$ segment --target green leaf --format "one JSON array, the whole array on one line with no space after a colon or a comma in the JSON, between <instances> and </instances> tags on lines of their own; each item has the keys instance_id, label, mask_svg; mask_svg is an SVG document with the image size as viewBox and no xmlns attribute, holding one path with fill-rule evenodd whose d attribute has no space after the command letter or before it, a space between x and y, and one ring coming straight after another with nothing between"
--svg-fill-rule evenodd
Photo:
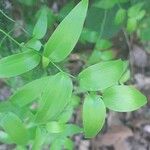
<instances>
[{"instance_id":1,"label":"green leaf","mask_svg":"<svg viewBox=\"0 0 150 150\"><path fill-rule=\"evenodd\" d=\"M41 150L41 147L44 141L44 140L41 129L38 127L37 126L35 138L32 148L32 150Z\"/></svg>"},{"instance_id":2,"label":"green leaf","mask_svg":"<svg viewBox=\"0 0 150 150\"><path fill-rule=\"evenodd\" d=\"M33 37L37 39L42 39L46 33L47 29L47 11L44 9L42 9L41 13L35 26L33 32Z\"/></svg>"},{"instance_id":3,"label":"green leaf","mask_svg":"<svg viewBox=\"0 0 150 150\"><path fill-rule=\"evenodd\" d=\"M34 50L39 51L40 50L42 45L40 41L36 39L32 38L32 39L28 41L25 45L27 48L34 49Z\"/></svg>"},{"instance_id":4,"label":"green leaf","mask_svg":"<svg viewBox=\"0 0 150 150\"><path fill-rule=\"evenodd\" d=\"M69 137L74 136L72 135L78 134L83 132L83 129L78 126L74 124L67 124L65 129L63 133L64 136Z\"/></svg>"},{"instance_id":5,"label":"green leaf","mask_svg":"<svg viewBox=\"0 0 150 150\"><path fill-rule=\"evenodd\" d=\"M118 81L122 84L128 81L129 80L131 75L130 74L130 70L127 70L122 76L120 80Z\"/></svg>"},{"instance_id":6,"label":"green leaf","mask_svg":"<svg viewBox=\"0 0 150 150\"><path fill-rule=\"evenodd\" d=\"M12 112L16 114L18 114L16 115L22 119L26 119L26 118L30 119L33 118L33 114L31 112L27 107L23 107L23 108L18 107L12 103L10 102L12 101L3 101L5 102L0 102L0 113Z\"/></svg>"},{"instance_id":7,"label":"green leaf","mask_svg":"<svg viewBox=\"0 0 150 150\"><path fill-rule=\"evenodd\" d=\"M41 106L36 116L36 121L39 122L44 122L50 119L54 119L62 113L67 105L70 101L72 93L73 87L71 79L64 73L61 72L52 77L50 79L47 83L46 87L45 85L45 89L43 92L41 96L42 100Z\"/></svg>"},{"instance_id":8,"label":"green leaf","mask_svg":"<svg viewBox=\"0 0 150 150\"><path fill-rule=\"evenodd\" d=\"M40 62L41 58L39 54L36 52L32 50L27 50L27 51L17 54L12 55L1 59L0 62L0 78L4 78L13 77L24 73L31 70L37 66Z\"/></svg>"},{"instance_id":9,"label":"green leaf","mask_svg":"<svg viewBox=\"0 0 150 150\"><path fill-rule=\"evenodd\" d=\"M118 10L115 18L115 23L118 25L124 22L124 21L126 17L126 10L121 8L121 9Z\"/></svg>"},{"instance_id":10,"label":"green leaf","mask_svg":"<svg viewBox=\"0 0 150 150\"><path fill-rule=\"evenodd\" d=\"M47 76L49 77L44 77L33 81L25 85L16 91L9 99L9 101L10 101L14 104L20 107L22 107L30 103L37 98L41 97L41 95L47 84L51 77L52 76Z\"/></svg>"},{"instance_id":11,"label":"green leaf","mask_svg":"<svg viewBox=\"0 0 150 150\"><path fill-rule=\"evenodd\" d=\"M14 114L9 112L9 113L4 114L3 117L4 118L1 118L0 124L5 131L11 138L16 144L23 145L27 144L29 138L28 135L28 131L20 119Z\"/></svg>"},{"instance_id":12,"label":"green leaf","mask_svg":"<svg viewBox=\"0 0 150 150\"><path fill-rule=\"evenodd\" d=\"M100 51L96 49L95 49L89 59L88 62L90 65L97 63L99 63L101 61L105 61L112 60L113 59L115 54L114 55L113 50Z\"/></svg>"},{"instance_id":13,"label":"green leaf","mask_svg":"<svg viewBox=\"0 0 150 150\"><path fill-rule=\"evenodd\" d=\"M59 19L57 20L63 20L67 15L74 7L75 3L72 1L71 1L67 3L66 4L60 11L57 18Z\"/></svg>"},{"instance_id":14,"label":"green leaf","mask_svg":"<svg viewBox=\"0 0 150 150\"><path fill-rule=\"evenodd\" d=\"M136 4L129 8L128 13L128 17L132 18L136 18L139 14L142 8L144 3L140 2Z\"/></svg>"},{"instance_id":15,"label":"green leaf","mask_svg":"<svg viewBox=\"0 0 150 150\"><path fill-rule=\"evenodd\" d=\"M133 111L140 108L141 107L147 103L147 100L145 96L136 89L134 87L123 85L119 85L117 86L113 86L105 90L103 94L103 100L105 104L109 109L120 112L124 112Z\"/></svg>"},{"instance_id":16,"label":"green leaf","mask_svg":"<svg viewBox=\"0 0 150 150\"><path fill-rule=\"evenodd\" d=\"M44 56L47 57L49 57L52 61L56 62L60 62L61 61L68 56L75 46L80 36L83 26L86 15L87 10L88 6L88 0L82 0L65 18L60 24L54 32L48 41L45 46L44 52Z\"/></svg>"},{"instance_id":17,"label":"green leaf","mask_svg":"<svg viewBox=\"0 0 150 150\"><path fill-rule=\"evenodd\" d=\"M106 109L104 104L100 97L95 95L90 95L86 96L83 106L83 124L85 136L87 138L91 138L97 135L98 133L102 128L104 124L106 115Z\"/></svg>"},{"instance_id":18,"label":"green leaf","mask_svg":"<svg viewBox=\"0 0 150 150\"><path fill-rule=\"evenodd\" d=\"M86 90L93 91L103 90L113 85L117 84L120 78L123 73L123 62L121 60L118 60L114 61L109 61L98 63L87 68L80 73L78 79L79 77L80 86L81 88Z\"/></svg>"},{"instance_id":19,"label":"green leaf","mask_svg":"<svg viewBox=\"0 0 150 150\"><path fill-rule=\"evenodd\" d=\"M64 148L67 150L73 150L74 144L72 140L68 138L66 138L64 144Z\"/></svg>"},{"instance_id":20,"label":"green leaf","mask_svg":"<svg viewBox=\"0 0 150 150\"><path fill-rule=\"evenodd\" d=\"M50 150L62 150L62 148L64 144L65 141L64 138L62 139L58 139L54 140L50 146Z\"/></svg>"},{"instance_id":21,"label":"green leaf","mask_svg":"<svg viewBox=\"0 0 150 150\"><path fill-rule=\"evenodd\" d=\"M58 122L54 121L47 123L46 128L47 129L49 133L59 133L63 132L65 128L65 124L63 123Z\"/></svg>"},{"instance_id":22,"label":"green leaf","mask_svg":"<svg viewBox=\"0 0 150 150\"><path fill-rule=\"evenodd\" d=\"M87 29L89 28L84 28L80 37L80 41L84 43L84 42L95 43L96 42L98 37L98 33L94 31Z\"/></svg>"},{"instance_id":23,"label":"green leaf","mask_svg":"<svg viewBox=\"0 0 150 150\"><path fill-rule=\"evenodd\" d=\"M104 50L106 50L112 47L112 43L108 40L104 39L98 39L96 43L95 49L103 51Z\"/></svg>"},{"instance_id":24,"label":"green leaf","mask_svg":"<svg viewBox=\"0 0 150 150\"><path fill-rule=\"evenodd\" d=\"M98 1L93 4L94 7L96 7L104 9L109 9L113 8L117 1L115 0L100 0L102 1Z\"/></svg>"},{"instance_id":25,"label":"green leaf","mask_svg":"<svg viewBox=\"0 0 150 150\"><path fill-rule=\"evenodd\" d=\"M138 21L140 20L145 16L146 12L145 10L141 10L136 18Z\"/></svg>"},{"instance_id":26,"label":"green leaf","mask_svg":"<svg viewBox=\"0 0 150 150\"><path fill-rule=\"evenodd\" d=\"M58 118L59 122L64 123L68 122L71 118L73 113L73 106L71 106L70 103L60 115ZM71 100L72 100L72 99L71 98Z\"/></svg>"},{"instance_id":27,"label":"green leaf","mask_svg":"<svg viewBox=\"0 0 150 150\"><path fill-rule=\"evenodd\" d=\"M133 18L131 19L129 18L127 22L127 30L130 34L131 33L136 30L137 26L137 20Z\"/></svg>"},{"instance_id":28,"label":"green leaf","mask_svg":"<svg viewBox=\"0 0 150 150\"><path fill-rule=\"evenodd\" d=\"M44 10L47 15L47 24L48 28L52 27L52 26L54 23L56 19L54 15L53 10L48 7L49 6L44 5L45 6L42 5L41 7L37 12L35 17L38 18L36 19L40 18L41 12L42 14Z\"/></svg>"}]
</instances>

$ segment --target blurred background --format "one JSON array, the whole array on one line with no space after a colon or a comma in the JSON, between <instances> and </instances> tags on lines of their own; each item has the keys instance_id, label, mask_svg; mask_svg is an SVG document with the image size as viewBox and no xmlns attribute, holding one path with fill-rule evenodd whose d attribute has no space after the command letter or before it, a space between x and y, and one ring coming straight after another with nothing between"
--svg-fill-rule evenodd
<instances>
[{"instance_id":1,"label":"blurred background","mask_svg":"<svg viewBox=\"0 0 150 150\"><path fill-rule=\"evenodd\" d=\"M83 67L91 65L101 61L112 60L118 58L125 60L129 60L130 72L130 78L127 84L129 83L136 87L146 95L149 100L150 98L150 0L90 0L90 3L88 12L83 31L79 41L71 55L59 65L64 66L67 71L76 76L81 71ZM74 137L75 147L76 150L150 150L150 106L148 101L148 104L137 111L130 113L118 113L111 111L108 112L104 129L98 136L91 140L84 139L83 135L78 135ZM44 9L48 12L48 31L42 42L45 43L57 26L70 11L80 0L0 0L0 28L20 43L28 41L31 37L34 26L41 11ZM19 87L33 80L44 76L46 72L41 68L39 69L35 68L35 69L24 74L18 77L7 79L0 79L0 101L4 101ZM4 34L0 32L0 58L19 52L18 46L9 38ZM79 107L75 109L72 119L69 121L81 124L81 115L82 94L77 93L79 99L78 103ZM0 145L0 150L9 150L13 149L13 146L1 144ZM47 70L49 74L53 74L57 71L51 65Z\"/></svg>"}]
</instances>

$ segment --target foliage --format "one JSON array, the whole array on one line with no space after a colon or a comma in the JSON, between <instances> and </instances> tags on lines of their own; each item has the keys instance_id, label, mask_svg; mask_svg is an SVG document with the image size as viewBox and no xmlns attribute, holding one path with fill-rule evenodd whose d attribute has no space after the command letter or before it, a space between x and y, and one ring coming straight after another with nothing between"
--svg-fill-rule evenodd
<instances>
[{"instance_id":1,"label":"foliage","mask_svg":"<svg viewBox=\"0 0 150 150\"><path fill-rule=\"evenodd\" d=\"M26 149L27 145L31 145L33 150L38 150L42 149L43 145L50 145L50 150L58 150L64 148L69 150L73 149L73 144L71 137L76 134L83 133L86 138L93 138L102 130L106 117L106 109L121 112L128 112L136 110L145 105L147 101L145 96L132 86L125 83L130 79L129 63L120 59L114 60L115 56L113 49L113 44L110 39L123 29L129 36L139 28L138 36L143 40L147 40L150 38L146 33L148 29L143 27L144 22L149 23L149 21L145 15L147 10L144 6L144 2L129 3L129 0L94 0L89 7L89 0L82 0L75 6L74 2L67 3L60 11L57 15L45 5L41 7L34 17L38 19L34 26L31 20L27 22L28 29L26 37L18 38L24 42L20 43L10 36L11 30L9 34L0 28L0 32L5 35L1 41L0 45L1 47L0 51L3 52L5 48L7 49L6 37L17 45L13 46L15 50L11 52L6 49L6 53L1 54L0 65L0 77L9 83L9 81L13 83L19 75L25 83L15 91L8 99L8 101L0 103L0 126L1 128L0 141L9 144L16 144L17 148ZM88 44L92 44L94 48L92 53L87 60L85 67L76 77L68 73L67 69L62 70L59 66L64 64L69 54L71 53L78 41L84 45ZM69 122L74 109L78 107L80 99L75 93L80 92L85 95L82 112L83 126L76 125ZM18 0L19 4L26 8L34 7L36 1L32 0L22 1L24 0ZM53 31L54 23L60 22L56 29L49 38L50 33ZM73 86L73 81L79 84L77 92L74 84ZM0 11L6 18L16 23L16 22ZM26 32L24 28L21 29Z\"/></svg>"}]
</instances>

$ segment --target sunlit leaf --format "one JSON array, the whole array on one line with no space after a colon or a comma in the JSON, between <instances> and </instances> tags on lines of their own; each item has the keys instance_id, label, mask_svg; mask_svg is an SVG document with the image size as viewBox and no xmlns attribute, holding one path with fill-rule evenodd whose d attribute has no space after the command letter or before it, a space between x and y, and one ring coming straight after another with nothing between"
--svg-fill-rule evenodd
<instances>
[{"instance_id":1,"label":"sunlit leaf","mask_svg":"<svg viewBox=\"0 0 150 150\"><path fill-rule=\"evenodd\" d=\"M106 115L106 109L104 104L102 100L99 96L93 95L90 95L86 96L86 97L84 101L83 108L83 121L84 133L86 138L91 138L97 135L98 133L102 128L104 124Z\"/></svg>"},{"instance_id":2,"label":"sunlit leaf","mask_svg":"<svg viewBox=\"0 0 150 150\"><path fill-rule=\"evenodd\" d=\"M41 58L39 54L36 52L32 50L27 50L27 51L17 54L12 55L1 59L0 62L0 78L6 78L16 76L24 73L31 70L37 66L40 62Z\"/></svg>"},{"instance_id":3,"label":"sunlit leaf","mask_svg":"<svg viewBox=\"0 0 150 150\"><path fill-rule=\"evenodd\" d=\"M65 18L60 24L54 32L48 41L45 46L44 52L44 56L47 57L49 57L52 61L57 62L59 62L69 55L69 54L73 49L77 42L80 36L83 26L86 15L88 4L88 0L82 0Z\"/></svg>"},{"instance_id":4,"label":"sunlit leaf","mask_svg":"<svg viewBox=\"0 0 150 150\"><path fill-rule=\"evenodd\" d=\"M133 111L141 107L147 103L147 100L145 96L136 89L134 87L123 85L119 85L117 86L113 86L105 90L103 94L103 100L105 104L109 109L120 112L124 112Z\"/></svg>"},{"instance_id":5,"label":"sunlit leaf","mask_svg":"<svg viewBox=\"0 0 150 150\"><path fill-rule=\"evenodd\" d=\"M29 136L28 138L28 131L22 122L15 114L11 113L7 113L3 115L3 118L1 118L0 124L5 131L11 138L13 141L14 142L17 144L22 145L27 144Z\"/></svg>"},{"instance_id":6,"label":"sunlit leaf","mask_svg":"<svg viewBox=\"0 0 150 150\"><path fill-rule=\"evenodd\" d=\"M117 25L123 23L123 22L125 19L127 14L126 10L121 8L121 9L118 10L115 18L115 22Z\"/></svg>"},{"instance_id":7,"label":"sunlit leaf","mask_svg":"<svg viewBox=\"0 0 150 150\"><path fill-rule=\"evenodd\" d=\"M44 141L44 140L41 129L38 127L37 126L35 138L32 148L32 150L41 150L41 147Z\"/></svg>"},{"instance_id":8,"label":"sunlit leaf","mask_svg":"<svg viewBox=\"0 0 150 150\"><path fill-rule=\"evenodd\" d=\"M137 26L137 20L133 18L134 19L130 18L132 19L129 18L127 22L127 31L130 33L136 30Z\"/></svg>"},{"instance_id":9,"label":"sunlit leaf","mask_svg":"<svg viewBox=\"0 0 150 150\"><path fill-rule=\"evenodd\" d=\"M123 73L123 62L121 60L118 60L114 61L109 61L98 63L87 68L80 73L78 79L79 77L80 87L83 89L91 91L95 91L102 90L111 86L117 84L120 78Z\"/></svg>"},{"instance_id":10,"label":"sunlit leaf","mask_svg":"<svg viewBox=\"0 0 150 150\"><path fill-rule=\"evenodd\" d=\"M34 100L39 97L41 97L41 95L47 84L49 80L49 78L51 78L49 75L48 77L44 77L33 81L25 85L17 90L9 99L12 103L18 106L22 107L30 103Z\"/></svg>"},{"instance_id":11,"label":"sunlit leaf","mask_svg":"<svg viewBox=\"0 0 150 150\"><path fill-rule=\"evenodd\" d=\"M60 72L61 73L59 73L52 77L50 79L47 83L43 92L41 96L42 100L41 106L36 116L36 121L39 122L47 121L48 120L58 116L59 115L64 111L64 109L70 101L70 99L72 94L72 90L73 88L71 79L65 74Z\"/></svg>"},{"instance_id":12,"label":"sunlit leaf","mask_svg":"<svg viewBox=\"0 0 150 150\"><path fill-rule=\"evenodd\" d=\"M28 41L25 45L28 49L29 48L39 51L40 50L42 45L40 41L36 39L32 38L32 39Z\"/></svg>"},{"instance_id":13,"label":"sunlit leaf","mask_svg":"<svg viewBox=\"0 0 150 150\"><path fill-rule=\"evenodd\" d=\"M37 39L39 39L43 38L46 33L47 29L47 12L44 8L41 12L41 13L35 26L33 32L33 37Z\"/></svg>"},{"instance_id":14,"label":"sunlit leaf","mask_svg":"<svg viewBox=\"0 0 150 150\"><path fill-rule=\"evenodd\" d=\"M63 123L58 122L54 121L47 123L46 128L47 129L49 133L59 133L63 132L65 128L65 124Z\"/></svg>"}]
</instances>

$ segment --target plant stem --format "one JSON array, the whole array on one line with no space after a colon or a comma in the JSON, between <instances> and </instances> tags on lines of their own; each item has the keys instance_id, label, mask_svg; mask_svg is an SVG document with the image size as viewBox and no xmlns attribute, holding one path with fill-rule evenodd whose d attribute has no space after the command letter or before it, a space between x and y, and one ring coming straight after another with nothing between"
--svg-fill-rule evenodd
<instances>
[{"instance_id":1,"label":"plant stem","mask_svg":"<svg viewBox=\"0 0 150 150\"><path fill-rule=\"evenodd\" d=\"M60 72L64 73L73 78L76 79L76 77L66 72L65 72L52 61L49 59L51 64L57 68Z\"/></svg>"},{"instance_id":2,"label":"plant stem","mask_svg":"<svg viewBox=\"0 0 150 150\"><path fill-rule=\"evenodd\" d=\"M2 15L6 17L6 18L14 23L15 23L20 26L23 31L30 36L29 32L24 29L20 24L11 18L0 9L0 13L2 13Z\"/></svg>"},{"instance_id":3,"label":"plant stem","mask_svg":"<svg viewBox=\"0 0 150 150\"><path fill-rule=\"evenodd\" d=\"M0 32L1 32L7 36L9 38L15 43L19 46L21 47L22 45L13 38L7 33L1 29L0 28Z\"/></svg>"},{"instance_id":4,"label":"plant stem","mask_svg":"<svg viewBox=\"0 0 150 150\"><path fill-rule=\"evenodd\" d=\"M104 31L104 27L106 22L107 14L107 10L104 11L104 16L101 27L100 32L100 37L101 39Z\"/></svg>"},{"instance_id":5,"label":"plant stem","mask_svg":"<svg viewBox=\"0 0 150 150\"><path fill-rule=\"evenodd\" d=\"M0 12L9 20L15 23L15 20L12 19L7 15L0 9Z\"/></svg>"},{"instance_id":6,"label":"plant stem","mask_svg":"<svg viewBox=\"0 0 150 150\"><path fill-rule=\"evenodd\" d=\"M4 41L7 37L6 35L5 35L0 42L0 47ZM9 34L15 29L13 29L9 31L8 34Z\"/></svg>"},{"instance_id":7,"label":"plant stem","mask_svg":"<svg viewBox=\"0 0 150 150\"><path fill-rule=\"evenodd\" d=\"M51 64L57 68L60 72L64 72L62 69L57 66L54 62L49 59Z\"/></svg>"},{"instance_id":8,"label":"plant stem","mask_svg":"<svg viewBox=\"0 0 150 150\"><path fill-rule=\"evenodd\" d=\"M132 47L128 36L125 29L123 28L122 27L122 31L124 35L126 41L129 51L128 59L129 61L129 65L131 73L131 79L133 79L133 73L134 75L133 69L133 65L131 60L130 62L130 54L132 50Z\"/></svg>"}]
</instances>

